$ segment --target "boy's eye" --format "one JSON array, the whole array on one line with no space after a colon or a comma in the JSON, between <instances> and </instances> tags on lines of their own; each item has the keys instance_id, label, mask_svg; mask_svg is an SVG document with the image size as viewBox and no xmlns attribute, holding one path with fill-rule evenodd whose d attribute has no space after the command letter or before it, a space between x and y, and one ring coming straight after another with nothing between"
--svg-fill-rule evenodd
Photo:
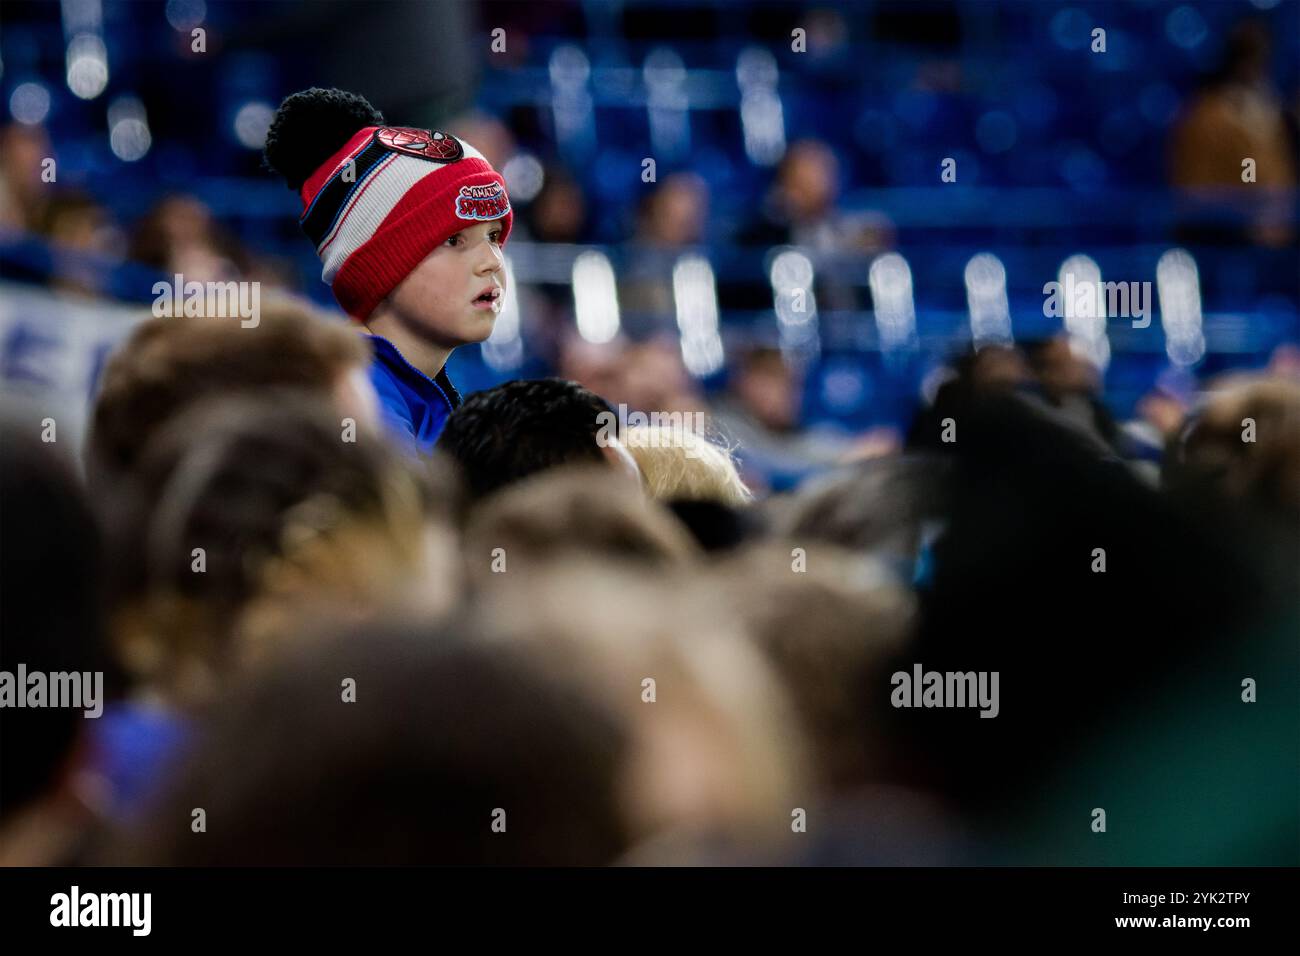
<instances>
[{"instance_id":1,"label":"boy's eye","mask_svg":"<svg viewBox=\"0 0 1300 956\"><path fill-rule=\"evenodd\" d=\"M446 245L453 247L456 247L462 240L462 236L458 233L449 237L446 241Z\"/></svg>"},{"instance_id":2,"label":"boy's eye","mask_svg":"<svg viewBox=\"0 0 1300 956\"><path fill-rule=\"evenodd\" d=\"M502 237L502 230L493 230L489 235L490 241L496 244L500 244Z\"/></svg>"}]
</instances>

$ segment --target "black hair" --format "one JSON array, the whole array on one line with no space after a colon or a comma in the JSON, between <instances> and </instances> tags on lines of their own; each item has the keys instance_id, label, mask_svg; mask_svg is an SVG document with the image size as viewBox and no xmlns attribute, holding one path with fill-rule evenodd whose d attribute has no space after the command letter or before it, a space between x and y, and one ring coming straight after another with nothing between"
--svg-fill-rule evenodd
<instances>
[{"instance_id":1,"label":"black hair","mask_svg":"<svg viewBox=\"0 0 1300 956\"><path fill-rule=\"evenodd\" d=\"M735 508L717 501L703 500L673 499L667 503L667 507L690 533L694 539L706 552L715 553L731 551L751 540L761 537L767 529L760 513L750 508Z\"/></svg>"},{"instance_id":2,"label":"black hair","mask_svg":"<svg viewBox=\"0 0 1300 956\"><path fill-rule=\"evenodd\" d=\"M602 415L614 416L608 402L579 384L556 378L533 380L515 380L472 395L450 415L438 446L460 464L469 494L476 499L530 475L564 464L603 463L604 457L597 440L602 427Z\"/></svg>"},{"instance_id":3,"label":"black hair","mask_svg":"<svg viewBox=\"0 0 1300 956\"><path fill-rule=\"evenodd\" d=\"M384 116L361 95L340 90L313 87L286 97L278 109L268 130L264 150L264 159L267 166L284 177L288 188L297 192L323 162L336 152L361 128L383 124Z\"/></svg>"},{"instance_id":4,"label":"black hair","mask_svg":"<svg viewBox=\"0 0 1300 956\"><path fill-rule=\"evenodd\" d=\"M119 683L109 664L99 583L100 535L71 467L49 446L9 422L0 424L0 620L0 669L14 675L21 663L29 672L102 672L104 697L113 696ZM84 707L5 708L0 724L0 813L7 817L54 786L74 747L83 725ZM18 685L17 693L26 694L26 688Z\"/></svg>"}]
</instances>

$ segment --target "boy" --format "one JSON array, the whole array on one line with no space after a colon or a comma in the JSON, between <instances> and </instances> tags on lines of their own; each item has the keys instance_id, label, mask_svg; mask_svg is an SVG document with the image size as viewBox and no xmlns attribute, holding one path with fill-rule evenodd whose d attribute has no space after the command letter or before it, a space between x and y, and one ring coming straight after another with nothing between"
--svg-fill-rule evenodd
<instances>
[{"instance_id":1,"label":"boy","mask_svg":"<svg viewBox=\"0 0 1300 956\"><path fill-rule=\"evenodd\" d=\"M473 146L447 133L384 125L383 116L361 96L334 89L313 88L285 98L266 136L265 159L303 199L301 223L323 263L322 277L346 312L366 328L374 353L370 376L380 397L385 423L409 446L428 454L460 397L443 367L454 348L489 337L505 293L502 249L514 219L503 179Z\"/></svg>"}]
</instances>

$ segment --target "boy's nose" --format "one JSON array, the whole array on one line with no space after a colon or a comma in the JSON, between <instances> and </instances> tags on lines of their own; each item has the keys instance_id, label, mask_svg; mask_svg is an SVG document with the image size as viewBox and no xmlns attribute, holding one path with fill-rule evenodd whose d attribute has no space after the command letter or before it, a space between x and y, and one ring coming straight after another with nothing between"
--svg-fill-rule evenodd
<instances>
[{"instance_id":1,"label":"boy's nose","mask_svg":"<svg viewBox=\"0 0 1300 956\"><path fill-rule=\"evenodd\" d=\"M498 272L503 266L502 255L498 250L489 243L484 242L486 250L481 254L478 265L478 273L483 274L492 274Z\"/></svg>"}]
</instances>

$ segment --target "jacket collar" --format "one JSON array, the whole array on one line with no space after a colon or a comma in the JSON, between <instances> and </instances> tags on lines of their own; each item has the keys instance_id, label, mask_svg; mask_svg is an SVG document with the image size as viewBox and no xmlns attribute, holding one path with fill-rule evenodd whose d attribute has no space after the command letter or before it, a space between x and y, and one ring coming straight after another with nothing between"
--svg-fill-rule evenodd
<instances>
[{"instance_id":1,"label":"jacket collar","mask_svg":"<svg viewBox=\"0 0 1300 956\"><path fill-rule=\"evenodd\" d=\"M381 336L368 333L367 337L371 340L377 358L396 375L421 393L428 394L431 390L440 395L447 405L449 410L453 410L462 404L462 397L450 379L445 364L432 379L408 362L401 354L393 343Z\"/></svg>"}]
</instances>

